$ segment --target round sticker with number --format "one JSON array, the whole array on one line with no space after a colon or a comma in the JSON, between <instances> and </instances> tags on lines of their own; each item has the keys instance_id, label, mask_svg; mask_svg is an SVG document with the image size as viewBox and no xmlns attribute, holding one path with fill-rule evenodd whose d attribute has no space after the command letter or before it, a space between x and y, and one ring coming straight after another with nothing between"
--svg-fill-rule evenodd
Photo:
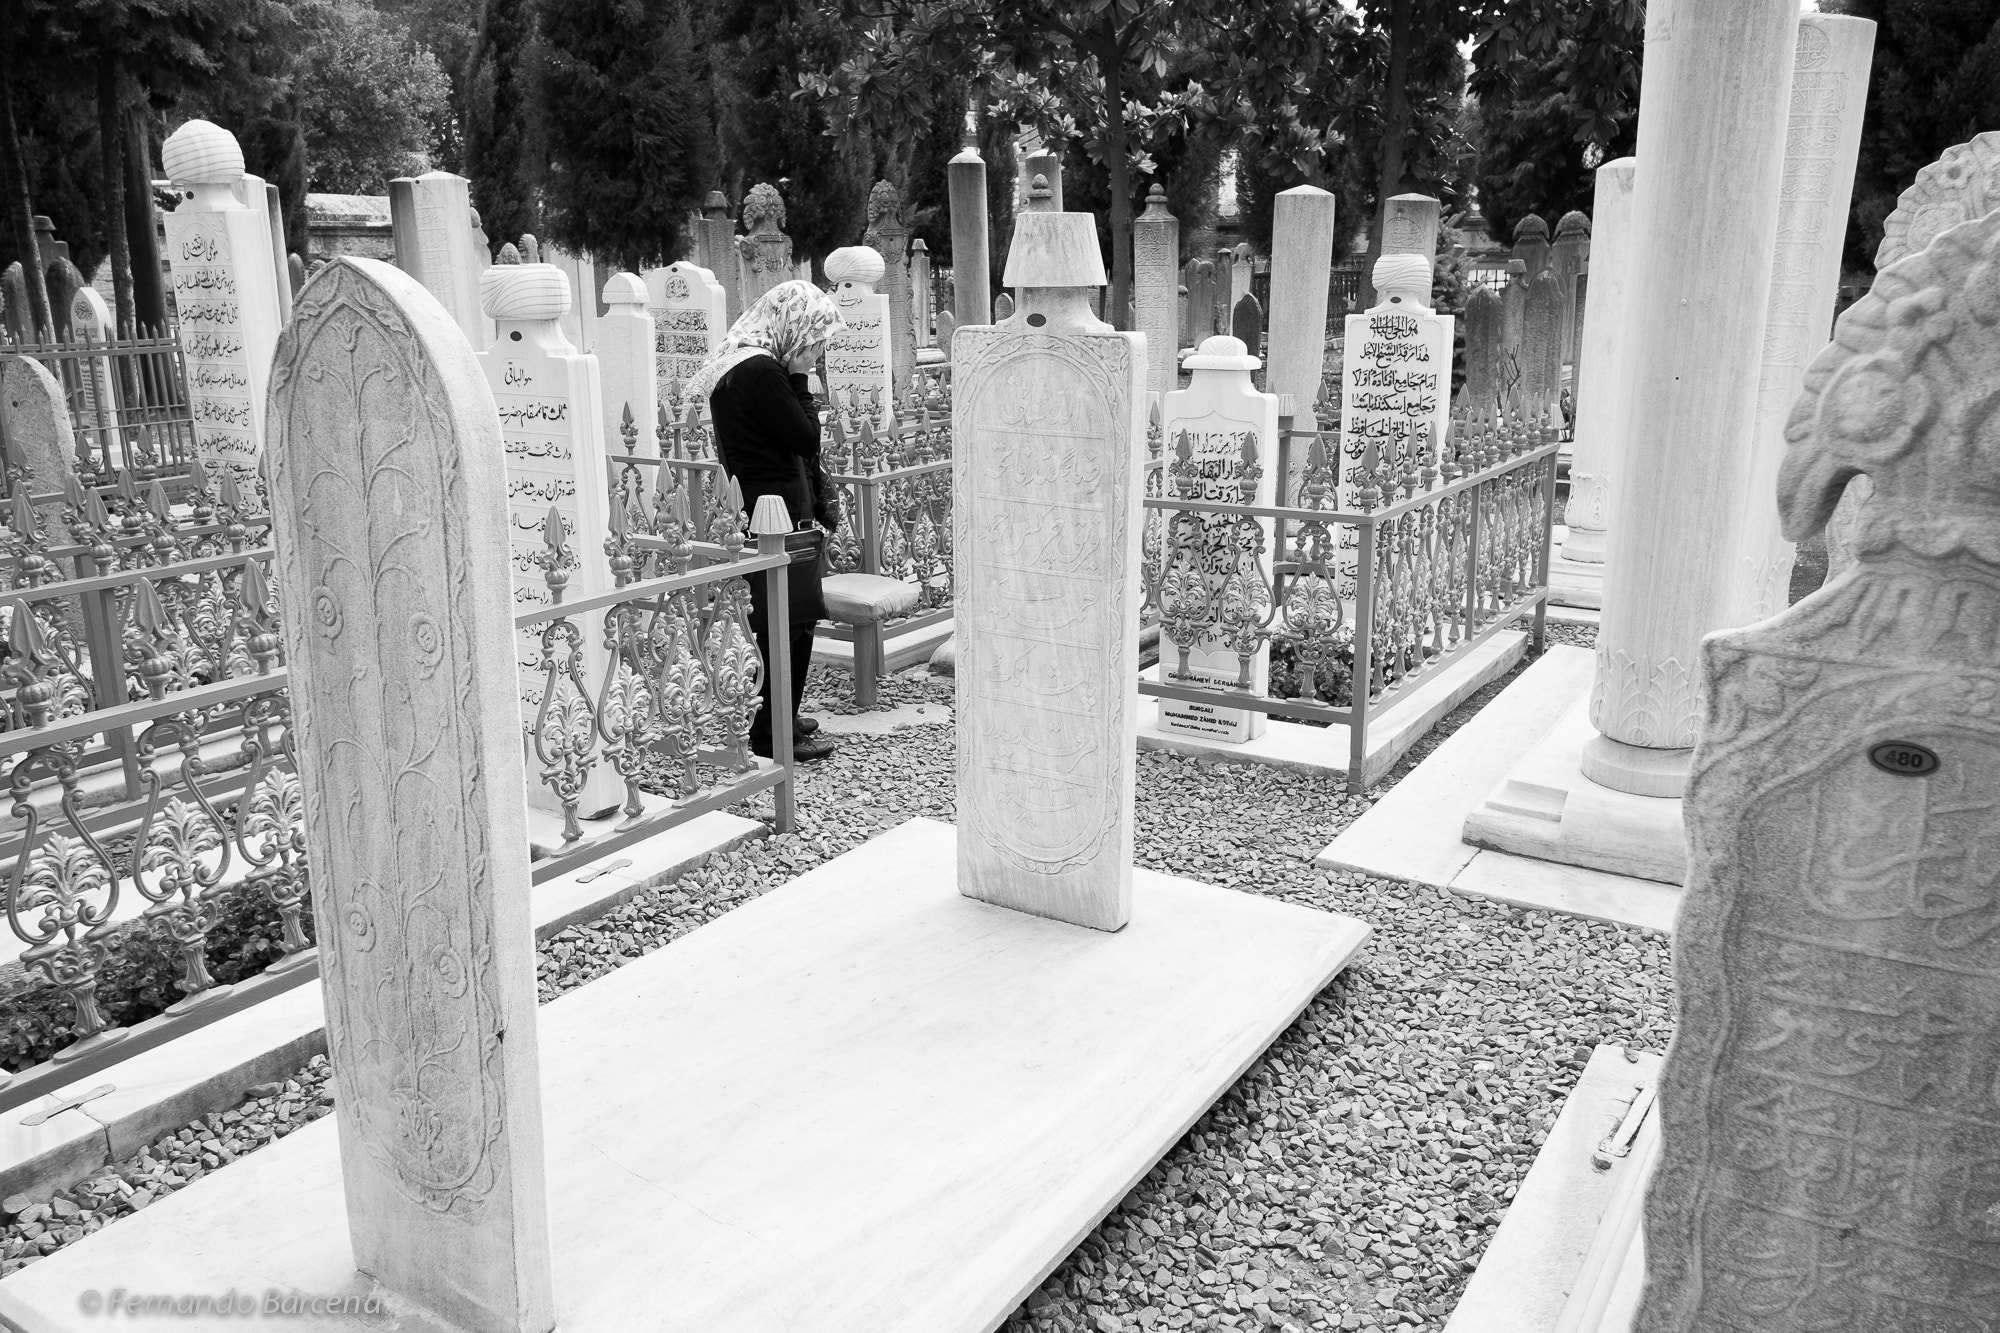
<instances>
[{"instance_id":1,"label":"round sticker with number","mask_svg":"<svg viewBox=\"0 0 2000 1333\"><path fill-rule=\"evenodd\" d=\"M1880 770L1897 776L1926 776L1938 770L1941 762L1937 754L1925 746L1913 742L1889 741L1875 745L1869 752L1870 762Z\"/></svg>"}]
</instances>

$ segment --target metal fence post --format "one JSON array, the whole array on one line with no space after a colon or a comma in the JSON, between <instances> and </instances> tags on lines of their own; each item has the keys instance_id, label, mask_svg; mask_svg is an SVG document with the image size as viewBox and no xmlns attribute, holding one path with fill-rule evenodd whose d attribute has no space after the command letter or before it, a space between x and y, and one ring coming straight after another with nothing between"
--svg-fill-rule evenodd
<instances>
[{"instance_id":1,"label":"metal fence post","mask_svg":"<svg viewBox=\"0 0 2000 1333\"><path fill-rule=\"evenodd\" d=\"M1353 657L1350 690L1353 718L1350 724L1350 753L1347 788L1351 795L1364 791L1369 697L1371 691L1373 670L1375 523L1373 516L1364 516L1357 526L1357 575Z\"/></svg>"},{"instance_id":2,"label":"metal fence post","mask_svg":"<svg viewBox=\"0 0 2000 1333\"><path fill-rule=\"evenodd\" d=\"M794 780L792 692L788 585L789 563L764 571L767 637L771 647L765 667L771 682L772 759L784 769L785 777L773 790L775 829L782 834L794 831L796 821ZM785 534L763 534L758 537L759 554L783 554L786 548Z\"/></svg>"}]
</instances>

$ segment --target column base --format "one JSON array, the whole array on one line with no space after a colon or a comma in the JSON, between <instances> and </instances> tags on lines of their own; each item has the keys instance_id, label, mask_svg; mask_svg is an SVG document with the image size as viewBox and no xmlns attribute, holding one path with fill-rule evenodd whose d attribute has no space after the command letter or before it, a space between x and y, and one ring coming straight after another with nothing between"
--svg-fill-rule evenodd
<instances>
[{"instance_id":1,"label":"column base","mask_svg":"<svg viewBox=\"0 0 2000 1333\"><path fill-rule=\"evenodd\" d=\"M1577 563L1600 565L1604 564L1608 542L1608 534L1603 530L1582 529L1572 525L1567 530L1567 535L1559 549L1560 558Z\"/></svg>"},{"instance_id":2,"label":"column base","mask_svg":"<svg viewBox=\"0 0 2000 1333\"><path fill-rule=\"evenodd\" d=\"M1618 742L1600 734L1587 741L1582 749L1581 768L1584 776L1604 787L1636 796L1678 799L1683 795L1691 764L1692 749L1652 749Z\"/></svg>"}]
</instances>

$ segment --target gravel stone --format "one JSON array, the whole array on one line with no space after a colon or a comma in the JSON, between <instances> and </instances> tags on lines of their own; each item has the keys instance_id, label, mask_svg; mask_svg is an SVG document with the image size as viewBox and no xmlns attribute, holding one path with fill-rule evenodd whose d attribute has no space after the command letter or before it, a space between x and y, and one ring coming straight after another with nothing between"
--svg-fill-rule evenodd
<instances>
[{"instance_id":1,"label":"gravel stone","mask_svg":"<svg viewBox=\"0 0 2000 1333\"><path fill-rule=\"evenodd\" d=\"M1448 734L1499 693L1517 670L1464 703L1372 792L1353 798L1336 779L1143 751L1138 759L1136 860L1164 872L1362 918L1376 929L1370 948L1329 987L1002 1326L1006 1333L1389 1330L1440 1330L1592 1047L1603 1040L1663 1051L1670 1032L1671 988L1666 937L1313 866L1312 857ZM936 703L936 719L880 736L844 734L834 756L798 771L799 830L747 843L539 945L538 987L543 1001L586 983L914 816L953 819L952 683L918 669L882 681L882 707ZM207 1116L65 1193L73 1218L35 1204L0 1231L0 1274L217 1168L330 1110L334 1091L322 1056L269 1094L250 1097L230 1114ZM846 676L813 669L807 712L851 714ZM1550 624L1550 640L1591 645L1595 627ZM768 819L768 797L739 811Z\"/></svg>"}]
</instances>

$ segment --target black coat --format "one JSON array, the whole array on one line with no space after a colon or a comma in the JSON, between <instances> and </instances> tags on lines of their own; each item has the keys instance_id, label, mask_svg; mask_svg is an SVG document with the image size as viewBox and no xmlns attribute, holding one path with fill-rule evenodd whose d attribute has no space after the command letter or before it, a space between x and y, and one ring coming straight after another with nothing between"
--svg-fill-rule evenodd
<instances>
[{"instance_id":1,"label":"black coat","mask_svg":"<svg viewBox=\"0 0 2000 1333\"><path fill-rule=\"evenodd\" d=\"M808 389L806 375L790 375L773 357L756 355L723 374L709 398L718 457L729 474L737 480L746 514L754 513L758 499L772 493L782 498L796 527L815 519L830 530L838 523L821 457L819 405ZM818 561L793 564L788 583L791 624L816 622L826 616ZM751 579L759 620L762 616L761 577Z\"/></svg>"}]
</instances>

